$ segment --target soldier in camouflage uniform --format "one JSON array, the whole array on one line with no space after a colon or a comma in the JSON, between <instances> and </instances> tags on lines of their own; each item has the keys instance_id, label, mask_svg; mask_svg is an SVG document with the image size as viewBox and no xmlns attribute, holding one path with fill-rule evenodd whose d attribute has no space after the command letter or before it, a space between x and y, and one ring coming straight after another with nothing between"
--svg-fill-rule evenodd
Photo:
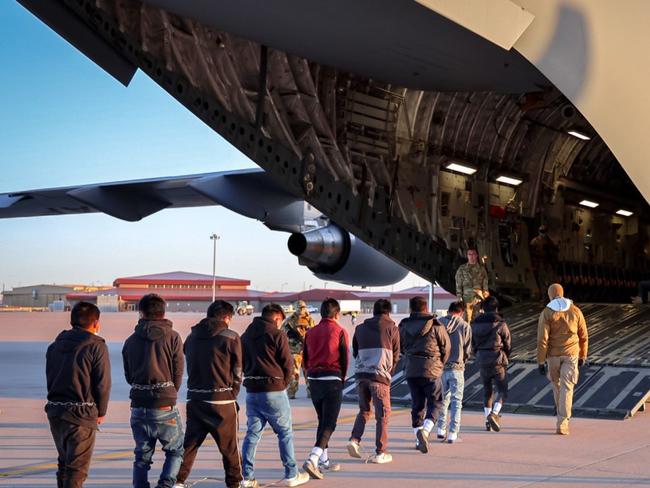
<instances>
[{"instance_id":1,"label":"soldier in camouflage uniform","mask_svg":"<svg viewBox=\"0 0 650 488\"><path fill-rule=\"evenodd\" d=\"M473 316L477 315L479 311L480 303L489 296L487 271L478 261L478 251L470 248L467 252L468 263L461 265L458 269L455 276L456 284L456 294L459 300L463 301L465 305L466 322L471 322Z\"/></svg>"},{"instance_id":2,"label":"soldier in camouflage uniform","mask_svg":"<svg viewBox=\"0 0 650 488\"><path fill-rule=\"evenodd\" d=\"M307 330L315 326L315 322L308 312L306 305L304 301L298 301L296 304L296 310L291 316L287 318L283 326L283 330L287 333L290 349L294 359L294 374L288 387L288 395L290 399L294 399L299 386L300 373L303 356L302 357L304 341Z\"/></svg>"}]
</instances>

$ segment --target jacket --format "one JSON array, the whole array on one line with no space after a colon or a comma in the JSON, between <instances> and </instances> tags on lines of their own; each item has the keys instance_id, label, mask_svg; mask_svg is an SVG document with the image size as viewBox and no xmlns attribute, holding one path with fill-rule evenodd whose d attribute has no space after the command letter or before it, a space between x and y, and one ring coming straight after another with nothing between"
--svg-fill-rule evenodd
<instances>
[{"instance_id":1,"label":"jacket","mask_svg":"<svg viewBox=\"0 0 650 488\"><path fill-rule=\"evenodd\" d=\"M278 329L272 321L261 317L255 317L241 337L243 356L244 385L249 393L282 391L286 389L293 374L293 357L290 351L287 336L282 330Z\"/></svg>"},{"instance_id":2,"label":"jacket","mask_svg":"<svg viewBox=\"0 0 650 488\"><path fill-rule=\"evenodd\" d=\"M586 359L588 351L588 332L584 317L581 311L571 300L561 297L551 301L541 313L538 321L537 340L537 359L539 364L544 363L547 357L570 356L577 356L581 359Z\"/></svg>"},{"instance_id":3,"label":"jacket","mask_svg":"<svg viewBox=\"0 0 650 488\"><path fill-rule=\"evenodd\" d=\"M48 348L46 354L47 403L45 409L49 418L60 418L71 423L92 428L97 427L97 418L105 416L109 400L111 385L111 373L108 349L104 339L81 328L76 327L62 331Z\"/></svg>"},{"instance_id":4,"label":"jacket","mask_svg":"<svg viewBox=\"0 0 650 488\"><path fill-rule=\"evenodd\" d=\"M303 363L309 377L314 378L328 376L336 376L344 380L347 373L349 361L349 339L347 331L332 319L324 318L313 328L307 330L303 352Z\"/></svg>"},{"instance_id":5,"label":"jacket","mask_svg":"<svg viewBox=\"0 0 650 488\"><path fill-rule=\"evenodd\" d=\"M400 351L400 340L398 328L388 314L383 314L367 319L355 329L352 347L355 360L355 376L357 380L365 379L390 385L392 377L396 369Z\"/></svg>"},{"instance_id":6,"label":"jacket","mask_svg":"<svg viewBox=\"0 0 650 488\"><path fill-rule=\"evenodd\" d=\"M479 366L485 368L499 366L507 366L511 351L511 338L509 329L506 323L500 315L493 313L483 313L476 318L471 324L472 334L472 348L473 352L476 356Z\"/></svg>"},{"instance_id":7,"label":"jacket","mask_svg":"<svg viewBox=\"0 0 650 488\"><path fill-rule=\"evenodd\" d=\"M446 327L451 343L449 358L445 364L445 369L449 369L464 370L465 364L470 359L472 344L472 330L470 326L462 317L448 315L437 320Z\"/></svg>"},{"instance_id":8,"label":"jacket","mask_svg":"<svg viewBox=\"0 0 650 488\"><path fill-rule=\"evenodd\" d=\"M190 335L186 338L183 348L187 365L188 377L187 400L200 400L215 401L236 400L242 381L242 358L241 343L239 335L230 329L226 323L213 318L205 318L192 328Z\"/></svg>"},{"instance_id":9,"label":"jacket","mask_svg":"<svg viewBox=\"0 0 650 488\"><path fill-rule=\"evenodd\" d=\"M127 382L131 386L130 395L132 407L152 408L175 405L178 391L181 385L184 365L182 340L177 332L172 329L172 322L166 319L152 320L141 319L136 326L133 334L125 341L122 352L125 377Z\"/></svg>"},{"instance_id":10,"label":"jacket","mask_svg":"<svg viewBox=\"0 0 650 488\"><path fill-rule=\"evenodd\" d=\"M436 379L441 377L443 368L450 352L450 339L444 326L438 322L434 316L424 313L411 313L409 317L402 320L399 325L399 329L401 352L405 355L406 363L405 374L407 378L425 378Z\"/></svg>"}]
</instances>

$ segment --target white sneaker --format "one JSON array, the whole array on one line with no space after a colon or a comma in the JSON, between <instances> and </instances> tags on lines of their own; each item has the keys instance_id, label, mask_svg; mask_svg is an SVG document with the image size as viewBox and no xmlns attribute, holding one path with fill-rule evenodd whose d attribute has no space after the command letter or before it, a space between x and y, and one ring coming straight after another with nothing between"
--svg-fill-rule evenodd
<instances>
[{"instance_id":1,"label":"white sneaker","mask_svg":"<svg viewBox=\"0 0 650 488\"><path fill-rule=\"evenodd\" d=\"M383 453L379 454L376 454L370 457L369 462L372 463L379 464L383 464L392 462L392 455L388 453Z\"/></svg>"},{"instance_id":2,"label":"white sneaker","mask_svg":"<svg viewBox=\"0 0 650 488\"><path fill-rule=\"evenodd\" d=\"M257 480L255 479L245 479L240 482L240 487L243 488L258 488L259 484Z\"/></svg>"},{"instance_id":3,"label":"white sneaker","mask_svg":"<svg viewBox=\"0 0 650 488\"><path fill-rule=\"evenodd\" d=\"M311 479L308 473L300 471L299 470L297 475L291 478L285 478L282 482L283 486L291 487L295 487L306 483Z\"/></svg>"},{"instance_id":4,"label":"white sneaker","mask_svg":"<svg viewBox=\"0 0 650 488\"><path fill-rule=\"evenodd\" d=\"M332 472L341 470L341 465L338 463L331 461L331 459L329 459L325 462L319 461L318 466L321 471L332 471Z\"/></svg>"},{"instance_id":5,"label":"white sneaker","mask_svg":"<svg viewBox=\"0 0 650 488\"><path fill-rule=\"evenodd\" d=\"M444 429L438 428L437 431L437 438L441 440L446 438L446 432Z\"/></svg>"},{"instance_id":6,"label":"white sneaker","mask_svg":"<svg viewBox=\"0 0 650 488\"><path fill-rule=\"evenodd\" d=\"M361 450L360 445L357 441L351 440L350 440L347 446L348 453L351 457L356 458L361 458Z\"/></svg>"},{"instance_id":7,"label":"white sneaker","mask_svg":"<svg viewBox=\"0 0 650 488\"><path fill-rule=\"evenodd\" d=\"M452 444L458 441L458 434L455 432L450 432L447 437L446 443Z\"/></svg>"}]
</instances>

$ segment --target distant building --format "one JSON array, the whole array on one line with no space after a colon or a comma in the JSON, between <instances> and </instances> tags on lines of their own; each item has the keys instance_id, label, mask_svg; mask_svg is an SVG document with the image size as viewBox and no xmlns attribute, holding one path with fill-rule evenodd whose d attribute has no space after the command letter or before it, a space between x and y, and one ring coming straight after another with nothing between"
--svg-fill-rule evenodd
<instances>
[{"instance_id":1,"label":"distant building","mask_svg":"<svg viewBox=\"0 0 650 488\"><path fill-rule=\"evenodd\" d=\"M3 293L3 306L8 307L37 308L47 308L51 306L56 309L69 307L69 303L66 298L67 295L73 293L90 293L102 288L101 287L82 285L58 285L39 284L35 285L17 287Z\"/></svg>"},{"instance_id":2,"label":"distant building","mask_svg":"<svg viewBox=\"0 0 650 488\"><path fill-rule=\"evenodd\" d=\"M113 283L113 288L92 293L69 293L66 298L73 304L79 301L89 301L97 304L102 311L128 311L137 310L137 304L142 297L149 293L157 293L167 301L169 312L205 312L212 301L212 294L213 276L209 275L179 271L174 272L118 278ZM228 301L235 305L240 301L249 301L253 306L255 311L259 311L261 298L266 293L259 291L249 290L250 280L216 276L216 298Z\"/></svg>"}]
</instances>

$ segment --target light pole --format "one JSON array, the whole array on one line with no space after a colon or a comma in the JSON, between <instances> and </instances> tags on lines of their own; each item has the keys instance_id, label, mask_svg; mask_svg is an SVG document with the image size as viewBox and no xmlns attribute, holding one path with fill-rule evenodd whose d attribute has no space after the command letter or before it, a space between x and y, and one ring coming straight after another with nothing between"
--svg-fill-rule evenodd
<instances>
[{"instance_id":1,"label":"light pole","mask_svg":"<svg viewBox=\"0 0 650 488\"><path fill-rule=\"evenodd\" d=\"M215 232L209 237L213 242L213 268L212 273L213 277L212 286L212 302L214 302L216 297L216 247L217 241L221 238Z\"/></svg>"}]
</instances>

